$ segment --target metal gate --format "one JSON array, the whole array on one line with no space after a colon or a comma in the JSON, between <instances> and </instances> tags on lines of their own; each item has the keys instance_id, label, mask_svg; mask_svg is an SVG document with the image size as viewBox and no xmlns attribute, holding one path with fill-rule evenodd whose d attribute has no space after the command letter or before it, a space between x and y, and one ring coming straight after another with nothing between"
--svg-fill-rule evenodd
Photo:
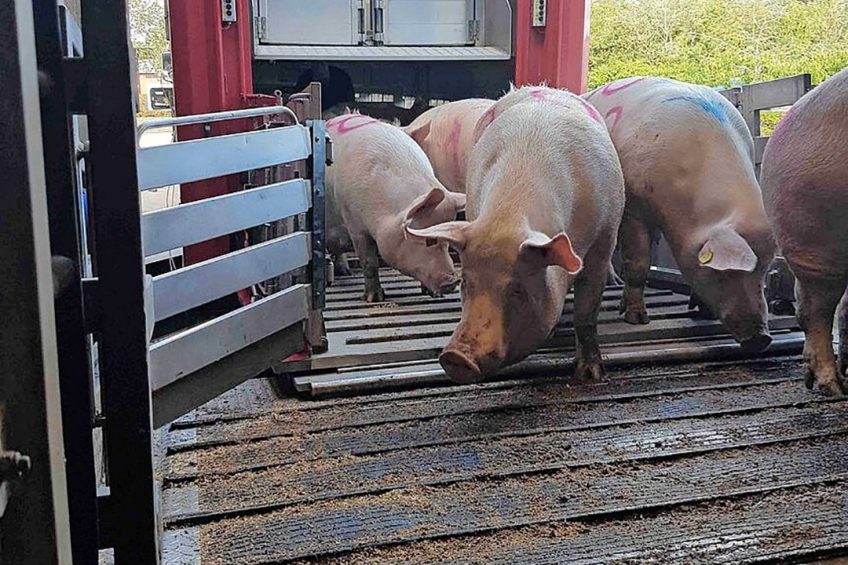
<instances>
[{"instance_id":1,"label":"metal gate","mask_svg":"<svg viewBox=\"0 0 848 565\"><path fill-rule=\"evenodd\" d=\"M12 192L3 191L1 256L4 269L3 311L22 314L0 332L2 447L22 452L13 458L24 475L31 460L33 474L9 507L15 517L2 523L3 557L18 564L62 562L72 554L77 563L97 563L99 548L113 548L116 563L157 563L160 522L154 468L154 429L303 349L306 321L324 306L324 179L326 133L321 120L301 123L288 107L276 106L177 118L158 125L202 124L208 137L138 150L126 2L81 1L81 14L71 14L54 0L5 0L3 14L11 13L17 32L2 38L3 53L21 54L1 66L13 87L3 91L4 141L11 143L4 178L17 184ZM140 210L140 193L159 187L276 167L297 162L298 177L144 214ZM292 216L300 217L296 231L234 247L230 253L154 276L145 273L145 257L222 236L236 234ZM252 285L292 272L299 273L259 298L211 318L160 327L152 340L155 325ZM219 121L259 119L266 128L212 137ZM109 486L99 489L95 460L103 455ZM87 121L88 147L77 136ZM75 16L85 23L81 32L71 23ZM92 438L102 432L103 447ZM0 502L9 488L1 485Z\"/></svg>"}]
</instances>

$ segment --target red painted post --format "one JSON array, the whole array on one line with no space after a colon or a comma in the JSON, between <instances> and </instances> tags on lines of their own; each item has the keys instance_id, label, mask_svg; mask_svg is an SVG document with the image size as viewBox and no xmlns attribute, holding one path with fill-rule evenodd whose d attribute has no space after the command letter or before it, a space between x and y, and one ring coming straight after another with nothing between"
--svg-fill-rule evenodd
<instances>
[{"instance_id":1,"label":"red painted post","mask_svg":"<svg viewBox=\"0 0 848 565\"><path fill-rule=\"evenodd\" d=\"M169 0L169 12L174 84L175 107L177 115L189 115L243 108L247 106L247 97L253 93L250 0L235 0L237 21L228 23L222 22L221 2L209 0ZM239 174L228 177L183 184L181 188L181 201L188 202L223 194L239 189ZM250 128L250 120L213 123L205 128L201 126L189 126L178 128L179 140L185 140L245 131ZM196 263L230 251L228 238L223 237L184 248L184 264Z\"/></svg>"},{"instance_id":2,"label":"red painted post","mask_svg":"<svg viewBox=\"0 0 848 565\"><path fill-rule=\"evenodd\" d=\"M591 0L547 0L547 14L545 27L532 27L532 0L518 0L516 18L516 50L515 83L519 85L545 83L552 87L564 88L579 94L585 92L587 87L590 9Z\"/></svg>"}]
</instances>

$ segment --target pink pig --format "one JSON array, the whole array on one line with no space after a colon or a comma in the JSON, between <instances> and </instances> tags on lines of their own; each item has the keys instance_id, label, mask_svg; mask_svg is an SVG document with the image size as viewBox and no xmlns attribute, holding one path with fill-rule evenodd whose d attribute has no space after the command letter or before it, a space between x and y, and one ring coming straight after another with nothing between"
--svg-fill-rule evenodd
<instances>
[{"instance_id":1,"label":"pink pig","mask_svg":"<svg viewBox=\"0 0 848 565\"><path fill-rule=\"evenodd\" d=\"M458 282L446 245L434 241L420 241L406 237L405 226L426 227L453 219L465 207L465 195L447 191L437 179L425 154L400 128L361 114L347 114L328 120L327 127L334 144L334 163L327 170L327 247L330 252L338 255L354 249L362 262L365 280L365 301L382 301L384 297L378 274L378 253L390 265L422 282L430 291L437 294L453 290Z\"/></svg>"},{"instance_id":2,"label":"pink pig","mask_svg":"<svg viewBox=\"0 0 848 565\"><path fill-rule=\"evenodd\" d=\"M709 309L717 314L736 340L750 351L764 350L770 344L764 291L764 276L774 256L774 242L753 167L753 140L743 119L730 102L710 88L660 78L634 77L614 82L585 95L604 118L620 158L627 189L627 203L619 238L623 260L625 288L620 308L626 321L636 324L649 322L644 300L644 290L650 266L650 245L656 234L662 231L686 280Z\"/></svg>"},{"instance_id":3,"label":"pink pig","mask_svg":"<svg viewBox=\"0 0 848 565\"><path fill-rule=\"evenodd\" d=\"M451 191L464 193L468 162L473 146L473 137L475 125L479 119L495 102L488 99L469 99L449 103L435 107L423 113L404 129L422 148L432 163L437 178Z\"/></svg>"},{"instance_id":4,"label":"pink pig","mask_svg":"<svg viewBox=\"0 0 848 565\"><path fill-rule=\"evenodd\" d=\"M848 370L848 230L848 101L848 68L835 75L807 94L784 116L767 145L762 164L761 179L769 215L773 222L778 243L796 278L797 317L805 333L804 355L809 371L806 385L811 388L814 383L826 394L841 395L847 391L842 378ZM833 318L841 299L839 314L839 362L837 366L832 344Z\"/></svg>"},{"instance_id":5,"label":"pink pig","mask_svg":"<svg viewBox=\"0 0 848 565\"><path fill-rule=\"evenodd\" d=\"M597 337L597 318L609 264L624 206L624 185L618 159L606 129L586 110L584 101L570 93L534 86L511 91L493 106L495 118L482 128L469 163L467 221L448 222L425 229L407 229L414 238L443 240L458 248L462 262L462 318L439 359L448 376L456 382L477 382L506 364L519 361L541 345L559 321L567 293L573 282L575 293L574 327L577 339L576 377L600 377L604 372Z\"/></svg>"}]
</instances>

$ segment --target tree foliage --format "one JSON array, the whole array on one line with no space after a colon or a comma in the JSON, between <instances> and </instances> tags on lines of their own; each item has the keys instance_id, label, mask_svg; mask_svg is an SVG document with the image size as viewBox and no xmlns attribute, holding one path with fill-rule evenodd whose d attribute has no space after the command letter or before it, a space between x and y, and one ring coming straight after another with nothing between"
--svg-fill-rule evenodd
<instances>
[{"instance_id":1,"label":"tree foliage","mask_svg":"<svg viewBox=\"0 0 848 565\"><path fill-rule=\"evenodd\" d=\"M162 54L168 49L168 42L166 34L166 24L164 6L162 0L128 0L128 10L132 44L138 54L139 70L143 69L159 73L162 69Z\"/></svg>"},{"instance_id":2,"label":"tree foliage","mask_svg":"<svg viewBox=\"0 0 848 565\"><path fill-rule=\"evenodd\" d=\"M593 87L622 77L638 75L658 75L711 86L730 86L732 82L748 83L811 72L814 83L818 83L848 65L848 0L592 0L589 86Z\"/></svg>"}]
</instances>

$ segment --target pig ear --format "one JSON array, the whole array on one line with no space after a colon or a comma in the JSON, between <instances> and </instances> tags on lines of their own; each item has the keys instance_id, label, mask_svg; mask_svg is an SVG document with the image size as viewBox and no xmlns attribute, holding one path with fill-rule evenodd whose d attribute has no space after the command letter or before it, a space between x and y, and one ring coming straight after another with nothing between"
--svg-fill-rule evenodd
<instances>
[{"instance_id":1,"label":"pig ear","mask_svg":"<svg viewBox=\"0 0 848 565\"><path fill-rule=\"evenodd\" d=\"M734 230L728 227L714 232L699 251L698 260L701 266L720 271L733 270L748 272L753 272L757 264L757 257L745 239Z\"/></svg>"},{"instance_id":2,"label":"pig ear","mask_svg":"<svg viewBox=\"0 0 848 565\"><path fill-rule=\"evenodd\" d=\"M414 220L415 216L429 209L432 209L439 205L445 198L447 194L446 190L439 187L434 187L427 194L418 198L411 204L404 217L405 224L410 223Z\"/></svg>"},{"instance_id":3,"label":"pig ear","mask_svg":"<svg viewBox=\"0 0 848 565\"><path fill-rule=\"evenodd\" d=\"M431 127L431 122L428 121L423 124L416 126L408 126L402 129L419 145L428 137Z\"/></svg>"},{"instance_id":4,"label":"pig ear","mask_svg":"<svg viewBox=\"0 0 848 565\"><path fill-rule=\"evenodd\" d=\"M446 242L461 251L465 246L467 239L467 229L471 222L464 221L450 221L427 228L421 229L413 229L409 227L409 223L405 223L405 237L408 239L418 240L430 244L430 240L434 240Z\"/></svg>"},{"instance_id":5,"label":"pig ear","mask_svg":"<svg viewBox=\"0 0 848 565\"><path fill-rule=\"evenodd\" d=\"M547 266L555 265L565 269L570 275L576 275L582 270L583 262L573 249L570 239L565 233L560 233L551 238L537 232L528 237L520 246L520 253L525 256L540 260Z\"/></svg>"}]
</instances>

